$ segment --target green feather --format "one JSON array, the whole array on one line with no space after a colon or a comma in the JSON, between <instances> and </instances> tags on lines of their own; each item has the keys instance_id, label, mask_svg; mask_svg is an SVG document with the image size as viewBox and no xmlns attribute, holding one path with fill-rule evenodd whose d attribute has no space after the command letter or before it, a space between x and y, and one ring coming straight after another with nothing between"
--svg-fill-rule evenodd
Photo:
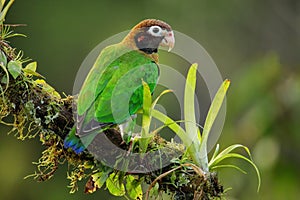
<instances>
[{"instance_id":1,"label":"green feather","mask_svg":"<svg viewBox=\"0 0 300 200\"><path fill-rule=\"evenodd\" d=\"M133 50L129 51L120 44L116 44L105 48L97 59L86 80L79 94L77 107L78 115L86 115L82 127L89 122L92 118L101 123L122 123L129 117L137 112L137 110L141 108L143 100L142 80L148 83L152 92L153 92L157 82L159 73L157 64L149 57L137 50Z\"/></svg>"}]
</instances>

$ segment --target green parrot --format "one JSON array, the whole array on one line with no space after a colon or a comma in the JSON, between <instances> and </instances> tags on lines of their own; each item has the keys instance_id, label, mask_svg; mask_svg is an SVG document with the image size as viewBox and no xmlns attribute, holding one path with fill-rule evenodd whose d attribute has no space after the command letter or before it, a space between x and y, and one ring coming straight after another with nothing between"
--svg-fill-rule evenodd
<instances>
[{"instance_id":1,"label":"green parrot","mask_svg":"<svg viewBox=\"0 0 300 200\"><path fill-rule=\"evenodd\" d=\"M65 148L71 148L78 154L82 152L92 141L96 135L114 126L124 123L132 116L136 114L143 104L143 90L142 81L147 83L152 93L156 86L159 77L158 58L158 50L159 46L167 47L169 52L173 48L175 41L173 32L170 25L162 21L154 19L146 19L134 26L128 34L120 43L109 46L103 49L94 64L86 78L79 93L76 106L76 117L74 126L64 140L64 144Z\"/></svg>"}]
</instances>

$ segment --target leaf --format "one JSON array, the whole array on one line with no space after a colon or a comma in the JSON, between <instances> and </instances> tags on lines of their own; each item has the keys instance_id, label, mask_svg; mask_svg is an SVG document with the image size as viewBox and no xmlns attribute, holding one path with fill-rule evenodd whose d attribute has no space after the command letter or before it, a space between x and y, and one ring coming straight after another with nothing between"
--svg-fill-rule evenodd
<instances>
[{"instance_id":1,"label":"leaf","mask_svg":"<svg viewBox=\"0 0 300 200\"><path fill-rule=\"evenodd\" d=\"M6 0L0 0L0 11L1 11L4 5L5 1Z\"/></svg>"},{"instance_id":2,"label":"leaf","mask_svg":"<svg viewBox=\"0 0 300 200\"><path fill-rule=\"evenodd\" d=\"M124 184L119 182L118 174L114 173L112 173L106 181L106 186L111 194L115 196L124 196L125 194L125 189Z\"/></svg>"},{"instance_id":3,"label":"leaf","mask_svg":"<svg viewBox=\"0 0 300 200\"><path fill-rule=\"evenodd\" d=\"M5 36L5 40L6 39L14 37L28 37L26 35L19 33L15 33L11 32L9 33Z\"/></svg>"},{"instance_id":4,"label":"leaf","mask_svg":"<svg viewBox=\"0 0 300 200\"><path fill-rule=\"evenodd\" d=\"M127 194L128 194L130 198L135 199L143 199L143 193L141 184L135 177L131 175L127 175L126 178L126 186Z\"/></svg>"},{"instance_id":5,"label":"leaf","mask_svg":"<svg viewBox=\"0 0 300 200\"><path fill-rule=\"evenodd\" d=\"M0 51L0 64L4 66L8 65L7 64L7 58L5 54L3 53L5 52Z\"/></svg>"},{"instance_id":6,"label":"leaf","mask_svg":"<svg viewBox=\"0 0 300 200\"><path fill-rule=\"evenodd\" d=\"M6 75L6 77L4 76L2 77L1 82L2 83L6 84L6 86L4 90L3 91L1 87L1 95L4 94L7 89L9 85L9 74L7 68L5 66L6 64L6 58L3 52L1 50L1 60L0 67L2 68ZM5 62L5 65L2 64L4 64Z\"/></svg>"},{"instance_id":7,"label":"leaf","mask_svg":"<svg viewBox=\"0 0 300 200\"><path fill-rule=\"evenodd\" d=\"M14 1L15 0L10 0L8 3L1 12L0 15L0 23L3 23L4 19L5 21L5 17L7 13L7 12ZM6 2L2 0L1 2L2 8L4 4Z\"/></svg>"},{"instance_id":8,"label":"leaf","mask_svg":"<svg viewBox=\"0 0 300 200\"><path fill-rule=\"evenodd\" d=\"M159 184L157 181L154 186L154 187L151 188L150 192L150 196L152 196L157 197L159 193Z\"/></svg>"},{"instance_id":9,"label":"leaf","mask_svg":"<svg viewBox=\"0 0 300 200\"><path fill-rule=\"evenodd\" d=\"M151 113L152 117L154 117L163 123L167 126L175 133L178 135L185 145L188 144L189 144L189 139L186 134L184 129L180 126L172 119L163 113L157 110L152 110Z\"/></svg>"},{"instance_id":10,"label":"leaf","mask_svg":"<svg viewBox=\"0 0 300 200\"><path fill-rule=\"evenodd\" d=\"M210 167L210 163L213 159L214 161L214 158L218 155L219 151L219 143L218 145L217 143L216 148L210 162L209 161L209 165Z\"/></svg>"},{"instance_id":11,"label":"leaf","mask_svg":"<svg viewBox=\"0 0 300 200\"><path fill-rule=\"evenodd\" d=\"M211 168L211 170L214 170L220 168L232 168L236 169L241 172L245 174L247 174L247 172L243 170L239 167L235 165L218 165Z\"/></svg>"},{"instance_id":12,"label":"leaf","mask_svg":"<svg viewBox=\"0 0 300 200\"><path fill-rule=\"evenodd\" d=\"M8 64L8 70L14 79L16 79L21 73L22 65L20 61L10 61Z\"/></svg>"},{"instance_id":13,"label":"leaf","mask_svg":"<svg viewBox=\"0 0 300 200\"><path fill-rule=\"evenodd\" d=\"M197 68L198 66L195 62L190 68L187 77L185 86L184 99L184 116L186 133L189 138L191 142L187 142L189 146L185 146L188 148L188 151L194 162L198 165L202 165L201 162L201 157L199 153L200 146L201 136L200 130L198 129L195 117L195 107L194 102L195 94L196 80Z\"/></svg>"},{"instance_id":14,"label":"leaf","mask_svg":"<svg viewBox=\"0 0 300 200\"><path fill-rule=\"evenodd\" d=\"M238 148L243 148L246 152L250 158L251 160L251 154L249 150L246 146L239 144L236 144L232 145L228 147L221 152L217 155L218 151L219 151L219 145L217 145L216 150L217 152L215 152L213 157L211 159L208 165L211 166L215 165L217 160L221 158L225 155L229 153Z\"/></svg>"},{"instance_id":15,"label":"leaf","mask_svg":"<svg viewBox=\"0 0 300 200\"><path fill-rule=\"evenodd\" d=\"M216 94L209 109L205 122L203 130L202 140L199 151L200 151L201 161L202 166L205 171L208 171L208 167L207 150L207 142L210 131L218 114L223 102L225 98L225 96L230 84L230 81L226 79L222 84Z\"/></svg>"},{"instance_id":16,"label":"leaf","mask_svg":"<svg viewBox=\"0 0 300 200\"><path fill-rule=\"evenodd\" d=\"M44 77L38 73L36 71L37 66L37 62L33 62L29 63L25 68L23 68L24 73L25 71L25 75L31 75L41 78L46 78Z\"/></svg>"},{"instance_id":17,"label":"leaf","mask_svg":"<svg viewBox=\"0 0 300 200\"><path fill-rule=\"evenodd\" d=\"M197 129L195 115L195 107L194 102L195 92L196 82L197 64L193 64L190 68L187 76L184 94L184 112L185 126L186 132L190 137L192 139L196 138L197 132L198 132Z\"/></svg>"},{"instance_id":18,"label":"leaf","mask_svg":"<svg viewBox=\"0 0 300 200\"><path fill-rule=\"evenodd\" d=\"M36 84L41 86L43 91L44 91L51 94L56 97L59 98L60 98L60 94L57 92L56 92L54 88L47 83L44 81L46 80L38 79L34 81L35 83Z\"/></svg>"},{"instance_id":19,"label":"leaf","mask_svg":"<svg viewBox=\"0 0 300 200\"><path fill-rule=\"evenodd\" d=\"M151 109L154 109L159 99L164 95L168 93L172 92L172 90L164 90L164 91L160 93L158 97L154 100L151 106Z\"/></svg>"},{"instance_id":20,"label":"leaf","mask_svg":"<svg viewBox=\"0 0 300 200\"><path fill-rule=\"evenodd\" d=\"M26 69L30 70L34 72L36 71L37 67L37 62L32 62L28 64L27 64L25 68Z\"/></svg>"},{"instance_id":21,"label":"leaf","mask_svg":"<svg viewBox=\"0 0 300 200\"><path fill-rule=\"evenodd\" d=\"M218 163L219 163L225 159L230 158L239 158L245 160L251 164L254 168L256 172L258 179L258 187L257 191L259 191L261 183L261 179L259 171L257 167L253 161L252 160L251 154L249 150L246 146L239 144L235 144L228 147L221 152L217 155L214 154L208 165L210 169L215 168L216 168ZM230 153L234 150L238 148L240 148L244 149L250 158L251 159L249 159L242 155L234 153Z\"/></svg>"},{"instance_id":22,"label":"leaf","mask_svg":"<svg viewBox=\"0 0 300 200\"><path fill-rule=\"evenodd\" d=\"M184 129L173 120L169 117L167 116L163 113L157 110L152 110L151 113L152 117L154 117L163 123L164 123L164 125L169 127L174 133L179 136L185 146L185 147L189 147L187 150L195 163L197 163L198 166L199 164L199 155L193 144L193 140L192 142L191 139L186 133Z\"/></svg>"},{"instance_id":23,"label":"leaf","mask_svg":"<svg viewBox=\"0 0 300 200\"><path fill-rule=\"evenodd\" d=\"M145 153L147 149L150 138L149 137L149 132L151 120L151 116L150 111L151 113L151 108L152 98L150 89L147 83L143 81L142 83L143 85L143 105L142 124L142 131L141 135L142 137L140 140L140 147L143 153Z\"/></svg>"},{"instance_id":24,"label":"leaf","mask_svg":"<svg viewBox=\"0 0 300 200\"><path fill-rule=\"evenodd\" d=\"M8 83L7 76L3 76L0 82L3 84L6 84L6 87L4 91L8 88Z\"/></svg>"},{"instance_id":25,"label":"leaf","mask_svg":"<svg viewBox=\"0 0 300 200\"><path fill-rule=\"evenodd\" d=\"M113 170L108 170L106 171L101 171L97 173L96 173L91 176L93 181L94 181L94 184L99 188L101 188L103 186L107 179L109 175L112 171Z\"/></svg>"},{"instance_id":26,"label":"leaf","mask_svg":"<svg viewBox=\"0 0 300 200\"><path fill-rule=\"evenodd\" d=\"M168 124L164 124L151 131L152 134L155 134L162 130L162 129L170 126L171 124L184 122L184 120L178 120L174 121L172 123Z\"/></svg>"},{"instance_id":27,"label":"leaf","mask_svg":"<svg viewBox=\"0 0 300 200\"><path fill-rule=\"evenodd\" d=\"M173 171L171 177L170 176L170 181L175 187L176 185L176 183L175 182L177 178L176 175L175 171Z\"/></svg>"}]
</instances>

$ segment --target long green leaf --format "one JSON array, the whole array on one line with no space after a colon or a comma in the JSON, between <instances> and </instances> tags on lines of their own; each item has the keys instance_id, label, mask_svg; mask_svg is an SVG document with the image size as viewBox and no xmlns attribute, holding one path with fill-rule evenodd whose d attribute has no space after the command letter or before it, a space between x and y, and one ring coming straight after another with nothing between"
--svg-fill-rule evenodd
<instances>
[{"instance_id":1,"label":"long green leaf","mask_svg":"<svg viewBox=\"0 0 300 200\"><path fill-rule=\"evenodd\" d=\"M210 166L210 162L215 159L216 155L217 156L219 152L219 144L217 144L213 155L211 159L211 160L208 165Z\"/></svg>"},{"instance_id":2,"label":"long green leaf","mask_svg":"<svg viewBox=\"0 0 300 200\"><path fill-rule=\"evenodd\" d=\"M5 0L0 0L0 11L1 11L5 3Z\"/></svg>"},{"instance_id":3,"label":"long green leaf","mask_svg":"<svg viewBox=\"0 0 300 200\"><path fill-rule=\"evenodd\" d=\"M187 146L189 154L190 154L196 164L200 166L202 165L201 161L201 157L199 153L201 137L201 133L196 124L195 113L195 106L194 102L195 94L196 80L197 68L198 66L195 62L190 68L187 77L185 86L184 101L184 116L186 133L192 142L191 141L190 146Z\"/></svg>"},{"instance_id":4,"label":"long green leaf","mask_svg":"<svg viewBox=\"0 0 300 200\"><path fill-rule=\"evenodd\" d=\"M185 130L172 119L163 113L157 110L152 110L151 113L152 117L156 118L157 119L169 127L172 131L176 133L183 142L185 145L190 143L189 140L188 136L186 135Z\"/></svg>"},{"instance_id":5,"label":"long green leaf","mask_svg":"<svg viewBox=\"0 0 300 200\"><path fill-rule=\"evenodd\" d=\"M228 147L221 152L217 155L214 154L214 155L211 159L209 163L209 167L210 166L214 165L214 162L225 155L229 153L238 148L240 148L244 149L252 161L250 150L249 152L249 150L246 146L239 144L236 144L232 145Z\"/></svg>"},{"instance_id":6,"label":"long green leaf","mask_svg":"<svg viewBox=\"0 0 300 200\"><path fill-rule=\"evenodd\" d=\"M15 0L10 0L8 3L1 12L0 15L0 23L3 23L4 19L5 21L5 17L7 13L7 12L14 1Z\"/></svg>"},{"instance_id":7,"label":"long green leaf","mask_svg":"<svg viewBox=\"0 0 300 200\"><path fill-rule=\"evenodd\" d=\"M147 149L148 144L150 139L149 136L149 132L151 120L151 115L150 111L151 111L152 98L150 89L147 83L143 81L142 83L143 85L143 106L142 125L142 131L141 135L142 137L140 140L140 147L143 153L145 153Z\"/></svg>"},{"instance_id":8,"label":"long green leaf","mask_svg":"<svg viewBox=\"0 0 300 200\"><path fill-rule=\"evenodd\" d=\"M157 110L152 110L151 113L152 117L156 118L157 119L166 125L174 132L178 135L187 149L187 151L192 158L194 162L198 165L199 165L199 155L195 148L195 145L193 145L193 141L194 142L186 133L184 129L173 120L172 119L161 112Z\"/></svg>"},{"instance_id":9,"label":"long green leaf","mask_svg":"<svg viewBox=\"0 0 300 200\"><path fill-rule=\"evenodd\" d=\"M172 92L172 90L164 90L164 91L160 93L158 97L154 100L151 106L151 109L154 109L159 99L164 95L168 93Z\"/></svg>"},{"instance_id":10,"label":"long green leaf","mask_svg":"<svg viewBox=\"0 0 300 200\"><path fill-rule=\"evenodd\" d=\"M218 114L223 102L225 98L225 96L230 84L230 82L229 80L225 80L220 87L215 96L209 109L205 122L203 130L202 140L201 145L199 150L200 150L201 162L201 166L202 166L204 171L208 171L208 167L207 148L207 142L210 131Z\"/></svg>"},{"instance_id":11,"label":"long green leaf","mask_svg":"<svg viewBox=\"0 0 300 200\"><path fill-rule=\"evenodd\" d=\"M219 163L225 159L232 158L237 158L242 159L246 161L251 164L254 168L256 172L258 179L258 186L257 191L258 193L260 188L261 182L261 178L260 173L257 167L253 161L240 154L234 153L230 153L223 155L224 156L218 158L214 163L216 163L211 167L215 166L214 167Z\"/></svg>"},{"instance_id":12,"label":"long green leaf","mask_svg":"<svg viewBox=\"0 0 300 200\"><path fill-rule=\"evenodd\" d=\"M5 36L5 40L6 39L14 37L28 37L26 35L19 33L12 33L12 32L8 34Z\"/></svg>"},{"instance_id":13,"label":"long green leaf","mask_svg":"<svg viewBox=\"0 0 300 200\"><path fill-rule=\"evenodd\" d=\"M246 174L248 173L239 167L234 165L218 165L213 167L209 170L213 170L221 168L232 168L236 169L241 172L245 174Z\"/></svg>"},{"instance_id":14,"label":"long green leaf","mask_svg":"<svg viewBox=\"0 0 300 200\"><path fill-rule=\"evenodd\" d=\"M197 64L193 64L190 68L187 76L185 88L184 97L184 110L185 128L187 133L190 137L191 138L196 138L197 132L198 132L197 129L195 115L195 107L194 102L195 92L196 82Z\"/></svg>"}]
</instances>

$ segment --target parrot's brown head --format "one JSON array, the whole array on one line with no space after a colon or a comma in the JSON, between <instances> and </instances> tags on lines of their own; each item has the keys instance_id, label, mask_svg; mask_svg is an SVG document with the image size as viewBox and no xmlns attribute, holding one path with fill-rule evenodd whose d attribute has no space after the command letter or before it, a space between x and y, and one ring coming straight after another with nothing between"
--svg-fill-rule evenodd
<instances>
[{"instance_id":1,"label":"parrot's brown head","mask_svg":"<svg viewBox=\"0 0 300 200\"><path fill-rule=\"evenodd\" d=\"M169 52L174 46L175 41L174 36L173 29L172 31L171 26L164 22L160 20L152 19L147 19L142 21L132 28L132 29L129 33L125 38L123 42L127 43L127 44L136 49L138 49L142 51L147 54L150 54L157 53L159 46L165 47L169 48L168 49Z\"/></svg>"}]
</instances>

